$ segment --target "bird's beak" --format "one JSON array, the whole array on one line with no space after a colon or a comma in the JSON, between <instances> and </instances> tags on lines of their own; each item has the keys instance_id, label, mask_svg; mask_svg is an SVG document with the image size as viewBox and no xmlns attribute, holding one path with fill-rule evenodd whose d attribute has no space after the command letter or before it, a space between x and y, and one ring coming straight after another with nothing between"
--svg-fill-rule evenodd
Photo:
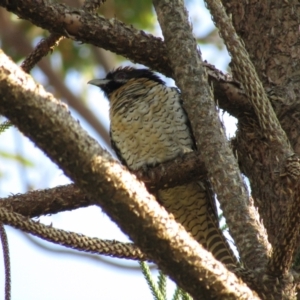
<instances>
[{"instance_id":1,"label":"bird's beak","mask_svg":"<svg viewBox=\"0 0 300 300\"><path fill-rule=\"evenodd\" d=\"M88 80L88 84L94 85L100 87L104 86L110 82L110 80L104 79L94 79L89 81Z\"/></svg>"}]
</instances>

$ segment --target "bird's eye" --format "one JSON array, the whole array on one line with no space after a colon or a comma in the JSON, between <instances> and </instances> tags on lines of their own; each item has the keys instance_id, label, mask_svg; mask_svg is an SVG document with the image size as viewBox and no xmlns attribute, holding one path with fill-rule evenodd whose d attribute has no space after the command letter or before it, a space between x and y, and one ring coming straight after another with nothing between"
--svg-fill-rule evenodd
<instances>
[{"instance_id":1,"label":"bird's eye","mask_svg":"<svg viewBox=\"0 0 300 300\"><path fill-rule=\"evenodd\" d=\"M126 73L124 72L120 72L115 75L115 79L122 80L122 79L126 79Z\"/></svg>"}]
</instances>

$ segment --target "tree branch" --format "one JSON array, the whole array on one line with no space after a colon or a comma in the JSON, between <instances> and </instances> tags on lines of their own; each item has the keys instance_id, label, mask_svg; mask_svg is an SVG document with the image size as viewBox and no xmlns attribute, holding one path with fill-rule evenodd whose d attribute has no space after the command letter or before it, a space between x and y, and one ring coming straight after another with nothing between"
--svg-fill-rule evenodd
<instances>
[{"instance_id":1,"label":"tree branch","mask_svg":"<svg viewBox=\"0 0 300 300\"><path fill-rule=\"evenodd\" d=\"M195 39L192 34L191 26L188 22L188 16L182 1L173 1L153 0L154 4L164 36L176 82L181 90L184 102L192 127L198 149L203 155L203 160L215 193L216 193L227 221L230 232L236 243L243 262L252 267L266 264L271 248L266 236L264 227L260 222L256 211L251 209L246 188L239 172L239 168L230 148L218 116L212 96L211 90L207 82L207 75L202 63Z\"/></svg>"},{"instance_id":2,"label":"tree branch","mask_svg":"<svg viewBox=\"0 0 300 300\"><path fill-rule=\"evenodd\" d=\"M95 238L91 238L84 235L55 228L30 220L19 214L8 212L6 209L0 208L0 219L6 224L43 239L47 241L80 251L109 256L117 258L122 258L134 260L148 260L145 256L136 246L131 243L123 243L112 240L106 240Z\"/></svg>"},{"instance_id":3,"label":"tree branch","mask_svg":"<svg viewBox=\"0 0 300 300\"><path fill-rule=\"evenodd\" d=\"M61 4L49 4L42 2L37 6L32 7L32 3L28 0L12 1L8 2L0 0L0 5L13 12L21 18L29 20L34 24L48 30L71 38L82 42L91 44L112 51L129 59L134 62L146 65L152 69L160 72L172 78L172 71L170 67L166 50L165 45L161 39L129 26L115 19L106 19L78 9L65 6ZM206 64L209 76L214 85L215 98L219 103L221 108L225 109L232 115L238 117L247 113L251 113L252 110L245 95L238 82L234 81L230 76L224 74L211 65ZM71 18L73 23L72 28L68 25L71 21ZM69 36L65 33L71 30Z\"/></svg>"},{"instance_id":4,"label":"tree branch","mask_svg":"<svg viewBox=\"0 0 300 300\"><path fill-rule=\"evenodd\" d=\"M255 126L257 132L255 133L264 144L270 145L270 149L273 159L270 160L266 159L267 151L261 151L265 159L259 158L262 163L264 170L269 169L273 173L268 180L263 180L257 190L261 190L263 186L267 186L266 181L270 181L274 189L280 191L276 202L285 195L289 201L284 202L284 208L274 221L273 226L276 224L281 229L276 234L276 238L273 243L273 251L268 264L271 273L277 276L287 275L291 266L294 252L297 246L297 240L300 230L300 223L295 221L300 212L299 204L300 198L299 190L300 164L299 158L295 155L285 132L282 128L273 109L261 82L242 41L237 35L230 18L227 15L221 1L217 0L206 0L207 5L210 10L230 53L232 56L232 70L236 77L239 78L255 111L259 126ZM244 142L249 143L249 139L247 137ZM266 228L270 233L270 227ZM254 147L258 148L256 143Z\"/></svg>"},{"instance_id":5,"label":"tree branch","mask_svg":"<svg viewBox=\"0 0 300 300\"><path fill-rule=\"evenodd\" d=\"M40 61L38 65L47 77L49 82L68 103L72 107L84 118L90 123L99 135L105 141L107 145L111 145L110 144L109 136L106 128L90 109L87 108L78 97L67 88L62 77L59 73L54 71L51 65L47 59L45 59ZM25 56L33 51L33 49L28 41L21 32L17 30L13 23L8 19L0 12L0 32L4 42L9 44L20 51L19 55L23 55Z\"/></svg>"},{"instance_id":6,"label":"tree branch","mask_svg":"<svg viewBox=\"0 0 300 300\"><path fill-rule=\"evenodd\" d=\"M32 52L27 56L23 62L22 61L21 68L25 71L23 72L29 73L34 66L45 56L51 51L52 52L55 46L57 46L61 40L63 40L64 37L58 34L53 33L52 32L48 38L42 39Z\"/></svg>"},{"instance_id":7,"label":"tree branch","mask_svg":"<svg viewBox=\"0 0 300 300\"><path fill-rule=\"evenodd\" d=\"M98 201L93 199L84 193L73 184L71 184L50 189L31 191L24 194L19 194L0 199L0 207L27 217L36 217L42 215L58 213L58 212L70 210L97 204ZM206 177L206 172L203 164L196 153L192 152L178 158L174 161L170 161L148 169L149 170L140 170L134 173L138 179L144 182L149 191L155 194L156 190L169 188L200 179Z\"/></svg>"},{"instance_id":8,"label":"tree branch","mask_svg":"<svg viewBox=\"0 0 300 300\"><path fill-rule=\"evenodd\" d=\"M215 22L224 41L232 57L232 66L233 72L237 78L239 78L246 92L248 98L252 105L260 124L260 128L264 133L265 137L271 141L269 142L277 142L282 151L290 155L293 153L286 135L281 126L273 109L260 80L245 48L235 30L230 19L227 15L221 1L219 0L206 0L207 5L212 14L214 22Z\"/></svg>"},{"instance_id":9,"label":"tree branch","mask_svg":"<svg viewBox=\"0 0 300 300\"><path fill-rule=\"evenodd\" d=\"M39 190L31 191L24 194L19 194L7 197L8 198L0 198L0 207L12 212L14 212L30 218L48 214L53 214L64 211L71 210L92 205L96 205L97 201L92 199L91 197L84 193L78 188L72 184L64 186L56 187L51 189Z\"/></svg>"},{"instance_id":10,"label":"tree branch","mask_svg":"<svg viewBox=\"0 0 300 300\"><path fill-rule=\"evenodd\" d=\"M59 42L65 37L59 34L51 33L49 37L46 38L41 40L40 42L30 54L26 58L23 62L21 66L23 70L27 73L29 73L32 68L45 56L51 51L53 51L54 46L58 46ZM106 0L86 0L81 8L85 11L93 12Z\"/></svg>"},{"instance_id":11,"label":"tree branch","mask_svg":"<svg viewBox=\"0 0 300 300\"><path fill-rule=\"evenodd\" d=\"M153 196L149 195L143 185L136 181L132 175L112 159L109 154L101 149L98 144L83 131L78 123L71 118L65 106L55 99L16 66L1 52L0 61L0 112L8 118L55 162L59 165L70 178L86 193L98 200L104 211L127 233L137 246L165 272L171 276L180 286L196 298L203 294L209 299L219 294L222 299L230 292L233 300L244 296L245 300L255 296L245 285L241 285L235 276L229 272L194 240L184 230L156 201ZM184 270L185 276L181 276L179 270Z\"/></svg>"},{"instance_id":12,"label":"tree branch","mask_svg":"<svg viewBox=\"0 0 300 300\"><path fill-rule=\"evenodd\" d=\"M9 246L6 231L3 223L1 221L0 226L0 238L2 246L3 257L4 261L5 279L5 300L10 300L11 298L11 266L10 259Z\"/></svg>"}]
</instances>

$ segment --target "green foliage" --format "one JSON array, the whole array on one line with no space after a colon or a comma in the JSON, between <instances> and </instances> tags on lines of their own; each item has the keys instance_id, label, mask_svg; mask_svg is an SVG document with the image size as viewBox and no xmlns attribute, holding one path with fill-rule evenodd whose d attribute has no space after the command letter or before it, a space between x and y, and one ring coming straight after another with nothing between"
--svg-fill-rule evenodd
<instances>
[{"instance_id":1,"label":"green foliage","mask_svg":"<svg viewBox=\"0 0 300 300\"><path fill-rule=\"evenodd\" d=\"M167 278L166 275L164 275L160 270L158 277L158 287L161 292L161 293L165 300L166 298L166 282Z\"/></svg>"},{"instance_id":2,"label":"green foliage","mask_svg":"<svg viewBox=\"0 0 300 300\"><path fill-rule=\"evenodd\" d=\"M187 293L177 286L173 296L172 300L192 300L192 297Z\"/></svg>"},{"instance_id":3,"label":"green foliage","mask_svg":"<svg viewBox=\"0 0 300 300\"><path fill-rule=\"evenodd\" d=\"M167 300L166 290L167 280L167 276L162 273L162 271L159 271L158 278L157 277L157 282L156 284L155 280L152 275L149 266L144 262L139 262L144 276L150 289L153 296L154 300ZM179 287L177 285L173 295L172 300L192 300L191 296L186 292ZM220 229L224 231L228 228L226 222ZM224 218L223 213L221 213L218 217L220 222L222 218ZM296 262L300 265L300 257Z\"/></svg>"},{"instance_id":4,"label":"green foliage","mask_svg":"<svg viewBox=\"0 0 300 300\"><path fill-rule=\"evenodd\" d=\"M153 277L151 274L150 268L149 268L148 264L142 261L141 260L140 264L142 271L143 274L147 282L153 296L155 300L166 300L158 286L155 282Z\"/></svg>"},{"instance_id":5,"label":"green foliage","mask_svg":"<svg viewBox=\"0 0 300 300\"><path fill-rule=\"evenodd\" d=\"M0 156L6 159L8 159L13 160L18 162L24 166L29 167L33 167L34 165L32 162L19 155L12 154L8 152L0 150ZM13 126L13 125L9 120L3 121L5 122L0 123L0 134L4 132L6 130Z\"/></svg>"},{"instance_id":6,"label":"green foliage","mask_svg":"<svg viewBox=\"0 0 300 300\"><path fill-rule=\"evenodd\" d=\"M0 134L4 132L6 130L12 126L14 125L9 121L7 121L9 120L5 121L1 123L0 124Z\"/></svg>"},{"instance_id":7,"label":"green foliage","mask_svg":"<svg viewBox=\"0 0 300 300\"><path fill-rule=\"evenodd\" d=\"M147 282L153 296L154 300L167 300L166 289L166 285L167 277L160 270L158 275L157 284L155 281L152 275L149 267L147 263L143 262L140 262L140 267L141 265L142 272ZM184 291L177 286L173 295L172 300L192 300L192 298Z\"/></svg>"},{"instance_id":8,"label":"green foliage","mask_svg":"<svg viewBox=\"0 0 300 300\"><path fill-rule=\"evenodd\" d=\"M0 156L4 158L16 161L23 165L23 166L28 167L34 167L34 164L32 162L25 158L19 155L12 154L4 151L0 151Z\"/></svg>"}]
</instances>

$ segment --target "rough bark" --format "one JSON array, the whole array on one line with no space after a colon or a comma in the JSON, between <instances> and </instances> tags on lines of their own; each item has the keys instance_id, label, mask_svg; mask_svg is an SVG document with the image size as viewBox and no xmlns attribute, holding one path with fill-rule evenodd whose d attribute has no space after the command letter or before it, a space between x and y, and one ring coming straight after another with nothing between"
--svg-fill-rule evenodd
<instances>
[{"instance_id":1,"label":"rough bark","mask_svg":"<svg viewBox=\"0 0 300 300\"><path fill-rule=\"evenodd\" d=\"M0 67L0 112L8 118L55 162L60 166L65 173L84 191L98 201L102 208L150 259L157 263L160 268L168 274L183 288L197 299L201 295L207 299L221 299L225 297L229 299L257 299L244 283L217 261L194 240L187 233L168 213L159 206L154 197L148 194L144 186L140 183L127 171L116 162L91 138L86 133L75 120L71 118L68 111L64 105L55 99L40 86L35 84L33 80L10 61L2 52ZM185 270L184 276L177 270Z\"/></svg>"},{"instance_id":2,"label":"rough bark","mask_svg":"<svg viewBox=\"0 0 300 300\"><path fill-rule=\"evenodd\" d=\"M259 269L255 284L248 283L251 288L262 291L257 285L258 281L265 292L260 293L261 298L289 299L293 296L294 280L298 280L298 274L291 271L291 263L298 246L296 238L299 234L300 192L297 176L299 161L297 155L288 155L289 151L272 142L263 131L258 114L247 100L247 94L240 83L238 77L232 79L215 70L212 66L206 65L209 75L209 80L214 82L214 95L220 106L238 118L238 129L237 138L233 140L234 150L237 154L240 170L249 177L254 202L266 227L269 241L274 250L268 262L264 256L267 252L265 231L260 231L262 239L255 242L256 238L246 240L246 246L241 230L244 225L241 219L239 229L230 224L231 230L239 232L235 237L242 253L248 249L262 247L265 251L258 251L263 257L257 257L258 265L254 261L247 259L247 255L242 255L247 267ZM228 13L232 16L233 24L243 41L281 125L287 135L295 154L300 153L299 99L299 71L299 47L298 43L299 7L295 1L258 1L254 0L244 1L229 0L223 1ZM63 35L67 33L74 39L95 44L123 55L136 62L142 63L169 76L174 76L187 98L197 97L197 87L192 87L190 93L186 92L184 87L188 82L187 77L179 78L179 71L175 69L180 65L179 58L171 42L166 37L166 45L159 39L127 26L114 19L108 20L79 10L56 4L50 5L44 2L33 8L28 1L0 1L0 4L22 17L30 20L35 24L56 33ZM190 110L189 114L200 145L204 144L197 132L197 116ZM246 282L251 276L245 270L238 273ZM236 212L237 208L235 202L225 203L223 205L232 205L232 212ZM143 238L134 236L139 243L143 244ZM29 129L33 138L39 135L38 131L32 133ZM227 186L227 180L223 179L220 184ZM218 123L216 119L212 119L212 127ZM182 285L186 284L182 278L177 278ZM255 214L250 198L248 204ZM211 101L210 110L204 110L212 113L213 103ZM205 77L204 73L194 73L201 77ZM166 6L167 10L173 5L169 2ZM216 173L218 169L211 169L210 173ZM215 185L221 196L223 191ZM234 192L234 184L228 192ZM67 160L58 162L67 165ZM116 220L122 223L116 213ZM209 156L205 164L209 166ZM77 175L78 182L84 186ZM175 272L172 265L170 273ZM196 293L195 285L191 290ZM193 70L188 70L187 74L191 74ZM196 47L191 42L190 47ZM72 169L71 173L79 170ZM216 142L218 138L211 139ZM25 123L30 121L23 119ZM226 165L222 169L226 171ZM219 139L223 141L220 134Z\"/></svg>"},{"instance_id":3,"label":"rough bark","mask_svg":"<svg viewBox=\"0 0 300 300\"><path fill-rule=\"evenodd\" d=\"M165 39L166 46L176 82L183 94L184 103L190 119L197 146L203 158L211 182L220 202L231 233L235 240L242 260L248 264L258 265L267 259L269 248L264 232L264 228L260 225L255 211L251 210L248 201L249 196L242 179L235 159L228 143L216 110L211 90L208 84L206 71L202 63L200 54L197 50L197 46L182 1L175 1L171 4L167 1L153 1ZM243 224L247 224L247 231L243 231ZM238 238L243 235L243 239Z\"/></svg>"},{"instance_id":4,"label":"rough bark","mask_svg":"<svg viewBox=\"0 0 300 300\"><path fill-rule=\"evenodd\" d=\"M293 224L298 224L299 214L299 187L298 180L293 180L286 178L287 169L284 162L296 159L299 152L299 93L298 76L299 60L298 56L299 50L298 40L299 8L294 2L283 2L279 1L261 2L250 1L246 3L231 1L226 1L225 5L228 11L233 17L233 23L238 33L243 40L258 74L265 88L269 93L274 108L283 128L286 132L296 155L288 157L274 144L266 141L261 133L257 120L254 116L246 116L239 118L237 138L234 145L237 151L241 168L250 180L252 192L256 205L267 229L269 240L275 246L274 261L276 255L280 256L284 252L290 252L289 262L290 264L295 250L297 241L289 234L295 229ZM292 251L285 248L294 243ZM299 229L296 233L299 237ZM279 226L281 230L277 231Z\"/></svg>"}]
</instances>

